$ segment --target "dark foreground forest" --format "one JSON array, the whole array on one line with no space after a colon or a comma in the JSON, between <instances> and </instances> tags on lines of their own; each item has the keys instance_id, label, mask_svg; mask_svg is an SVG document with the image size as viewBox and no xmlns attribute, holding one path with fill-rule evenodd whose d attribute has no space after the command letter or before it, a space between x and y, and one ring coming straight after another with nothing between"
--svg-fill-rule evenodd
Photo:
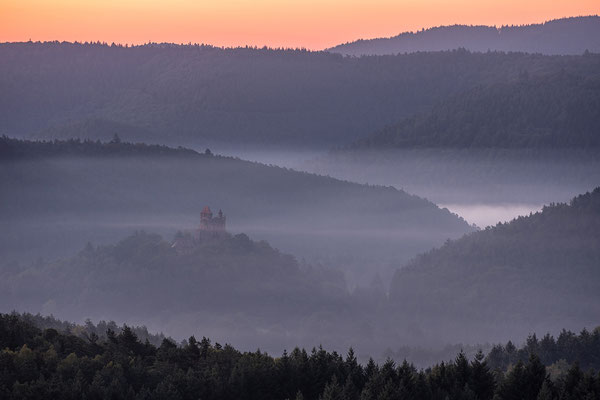
<instances>
[{"instance_id":1,"label":"dark foreground forest","mask_svg":"<svg viewBox=\"0 0 600 400\"><path fill-rule=\"evenodd\" d=\"M480 351L471 361L461 351L453 361L438 364L424 370L418 370L406 361L398 364L390 359L378 366L371 360L365 365L359 364L351 348L345 356L319 348L309 351L297 348L276 358L260 351L242 353L231 346L192 337L178 345L165 338L159 347L139 340L134 331L126 326L118 333L109 329L103 339L92 332L86 339L51 328L41 329L17 315L0 314L0 385L0 398L7 399L298 399L482 399L597 399L600 395L600 374L562 359L563 369L545 366L531 337L526 347L518 350L511 344L495 347L495 353L486 358ZM578 335L563 333L566 339L553 342L559 355L587 354L596 369L600 364L600 329L591 333L586 331ZM509 366L499 364L496 359L503 354L527 355L526 362L517 357Z\"/></svg>"}]
</instances>

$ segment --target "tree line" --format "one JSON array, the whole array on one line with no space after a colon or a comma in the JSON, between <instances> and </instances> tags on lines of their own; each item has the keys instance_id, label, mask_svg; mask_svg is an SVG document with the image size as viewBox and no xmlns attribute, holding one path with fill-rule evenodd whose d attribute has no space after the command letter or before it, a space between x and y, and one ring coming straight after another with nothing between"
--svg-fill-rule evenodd
<instances>
[{"instance_id":1,"label":"tree line","mask_svg":"<svg viewBox=\"0 0 600 400\"><path fill-rule=\"evenodd\" d=\"M155 145L143 143L134 143L122 141L118 134L114 133L111 140L102 142L97 140L73 138L65 140L22 140L8 137L4 135L0 137L0 160L23 158L66 156L77 156L81 157L96 156L158 156L162 155L181 156L202 156L194 150L181 147L175 148L162 145ZM207 152L205 156L211 154Z\"/></svg>"},{"instance_id":2,"label":"tree line","mask_svg":"<svg viewBox=\"0 0 600 400\"><path fill-rule=\"evenodd\" d=\"M0 383L0 397L7 399L199 399L381 399L545 399L592 399L600 397L600 374L582 370L575 362L561 378L552 379L538 354L530 353L526 362L519 360L507 369L493 368L480 351L471 361L461 351L453 361L440 363L425 369L418 370L406 361L397 364L390 359L378 366L372 359L365 365L359 364L351 348L346 356L315 347L310 352L297 348L276 358L260 351L242 352L227 344L212 343L207 337L197 340L193 335L179 346L165 338L159 346L140 341L132 329L126 326L118 334L108 329L105 340L93 335L85 339L50 328L42 330L15 315L0 314Z\"/></svg>"}]
</instances>

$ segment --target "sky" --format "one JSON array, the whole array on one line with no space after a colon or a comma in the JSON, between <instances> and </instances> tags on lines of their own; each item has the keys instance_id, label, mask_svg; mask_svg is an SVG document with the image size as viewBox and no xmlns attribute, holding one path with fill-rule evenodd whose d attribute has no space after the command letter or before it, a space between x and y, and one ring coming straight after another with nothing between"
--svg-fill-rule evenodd
<instances>
[{"instance_id":1,"label":"sky","mask_svg":"<svg viewBox=\"0 0 600 400\"><path fill-rule=\"evenodd\" d=\"M537 23L567 16L591 15L600 14L600 0L357 0L0 0L0 42L27 41L96 41L135 44L151 42L202 43L228 47L245 45L279 47L301 47L318 50L361 38L388 37L407 31L413 31L434 26L454 24L504 25Z\"/></svg>"}]
</instances>

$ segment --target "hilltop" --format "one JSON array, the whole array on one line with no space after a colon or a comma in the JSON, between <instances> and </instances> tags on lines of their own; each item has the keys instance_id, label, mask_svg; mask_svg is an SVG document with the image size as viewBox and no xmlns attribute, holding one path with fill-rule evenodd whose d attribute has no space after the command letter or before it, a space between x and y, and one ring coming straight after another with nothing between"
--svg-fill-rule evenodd
<instances>
[{"instance_id":1,"label":"hilltop","mask_svg":"<svg viewBox=\"0 0 600 400\"><path fill-rule=\"evenodd\" d=\"M586 51L600 53L600 17L595 15L557 19L538 24L511 26L478 26L456 25L435 27L414 32L406 32L390 38L364 39L339 45L329 49L330 52L356 56L369 55L379 55L431 51L440 51L461 48L478 52L496 51L536 53L555 55L569 55L582 54Z\"/></svg>"}]
</instances>

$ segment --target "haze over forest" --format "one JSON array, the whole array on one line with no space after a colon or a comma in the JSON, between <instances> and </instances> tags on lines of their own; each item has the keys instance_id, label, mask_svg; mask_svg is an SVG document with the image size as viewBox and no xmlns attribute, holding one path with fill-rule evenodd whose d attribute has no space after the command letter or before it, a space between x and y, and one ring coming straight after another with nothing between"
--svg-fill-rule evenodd
<instances>
[{"instance_id":1,"label":"haze over forest","mask_svg":"<svg viewBox=\"0 0 600 400\"><path fill-rule=\"evenodd\" d=\"M206 398L448 398L511 399L514 393L529 393L527 398L578 398L574 393L600 395L592 368L600 366L600 54L600 18L588 16L513 27L445 26L389 38L351 42L323 51L160 43L132 46L99 43L37 42L0 43L0 397L29 398L22 393L47 393L50 378L62 394L73 383L73 397L195 398L201 391ZM307 367L317 368L310 385L285 379L303 376ZM111 366L126 364L124 356L131 360L113 380ZM252 383L254 378L271 382L267 389ZM449 368L447 385L437 380ZM164 381L155 375L163 367Z\"/></svg>"}]
</instances>

